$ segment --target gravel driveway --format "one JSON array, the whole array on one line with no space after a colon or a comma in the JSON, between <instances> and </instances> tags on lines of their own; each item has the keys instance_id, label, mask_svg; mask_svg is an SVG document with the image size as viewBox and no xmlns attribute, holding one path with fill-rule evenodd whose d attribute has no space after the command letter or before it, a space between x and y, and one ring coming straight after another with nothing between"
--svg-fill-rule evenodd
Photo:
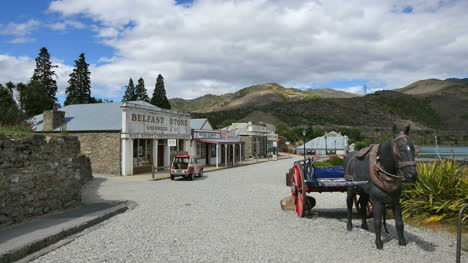
<instances>
[{"instance_id":1,"label":"gravel driveway","mask_svg":"<svg viewBox=\"0 0 468 263\"><path fill-rule=\"evenodd\" d=\"M134 209L114 217L68 244L39 258L35 262L412 262L455 262L455 237L444 233L405 226L406 237L409 244L405 247L399 247L393 220L388 220L390 234L383 234L384 251L375 250L374 233L360 229L360 220L356 217L353 221L355 227L352 232L346 231L345 193L314 194L317 200L317 205L307 218L299 218L292 212L283 212L280 207L280 200L291 193L285 185L284 173L292 166L293 159L287 159L207 173L195 181L176 180L146 181L130 181L96 178L88 187L86 192L89 199L101 198L108 200L126 199L134 201L139 205ZM369 225L372 232L372 221ZM466 256L461 260L466 262Z\"/></svg>"}]
</instances>

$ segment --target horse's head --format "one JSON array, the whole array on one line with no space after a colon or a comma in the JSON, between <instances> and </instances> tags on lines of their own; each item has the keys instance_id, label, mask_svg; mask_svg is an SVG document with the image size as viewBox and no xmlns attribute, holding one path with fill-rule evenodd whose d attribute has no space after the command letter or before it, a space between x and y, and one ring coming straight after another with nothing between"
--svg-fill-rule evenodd
<instances>
[{"instance_id":1,"label":"horse's head","mask_svg":"<svg viewBox=\"0 0 468 263\"><path fill-rule=\"evenodd\" d=\"M400 132L394 124L393 131L393 138L391 142L393 155L398 173L399 176L403 176L407 182L413 182L417 180L418 174L416 167L416 163L415 158L420 148L414 146L409 137L410 125L405 128L404 132Z\"/></svg>"}]
</instances>

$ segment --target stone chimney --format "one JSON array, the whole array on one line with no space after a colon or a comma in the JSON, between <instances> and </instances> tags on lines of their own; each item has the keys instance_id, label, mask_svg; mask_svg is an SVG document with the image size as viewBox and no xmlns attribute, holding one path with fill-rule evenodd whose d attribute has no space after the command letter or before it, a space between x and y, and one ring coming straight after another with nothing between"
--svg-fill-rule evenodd
<instances>
[{"instance_id":1,"label":"stone chimney","mask_svg":"<svg viewBox=\"0 0 468 263\"><path fill-rule=\"evenodd\" d=\"M45 111L43 114L43 131L52 131L57 128L62 126L64 124L65 118L65 112L57 110L57 104L54 104L53 109L54 110L49 111Z\"/></svg>"}]
</instances>

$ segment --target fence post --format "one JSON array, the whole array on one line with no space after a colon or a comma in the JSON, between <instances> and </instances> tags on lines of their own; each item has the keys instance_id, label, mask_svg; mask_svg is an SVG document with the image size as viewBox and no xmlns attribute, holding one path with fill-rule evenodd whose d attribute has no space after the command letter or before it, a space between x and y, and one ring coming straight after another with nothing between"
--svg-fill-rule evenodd
<instances>
[{"instance_id":1,"label":"fence post","mask_svg":"<svg viewBox=\"0 0 468 263\"><path fill-rule=\"evenodd\" d=\"M461 253L461 243L462 221L463 213L466 207L468 207L468 204L466 204L459 210L457 229L457 237L456 256L456 262L459 263L460 263Z\"/></svg>"}]
</instances>

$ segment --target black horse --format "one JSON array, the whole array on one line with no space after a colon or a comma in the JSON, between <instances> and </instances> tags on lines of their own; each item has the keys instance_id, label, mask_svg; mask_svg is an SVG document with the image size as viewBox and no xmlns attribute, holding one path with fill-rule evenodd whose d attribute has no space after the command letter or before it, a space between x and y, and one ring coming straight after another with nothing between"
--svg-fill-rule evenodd
<instances>
[{"instance_id":1,"label":"black horse","mask_svg":"<svg viewBox=\"0 0 468 263\"><path fill-rule=\"evenodd\" d=\"M409 124L403 133L399 132L395 124L393 130L393 137L381 144L377 145L372 145L368 151L352 152L345 158L344 165L347 180L364 181L368 181L368 184L350 187L347 190L347 212L348 217L347 228L348 232L352 230L352 213L353 199L356 193L360 196L359 203L361 208L360 213L363 229L368 229L366 218L366 208L369 198L372 204L374 219L374 228L376 236L375 242L377 249L383 249L381 238L382 215L386 206L391 206L395 217L395 225L398 233L399 245L403 246L407 245L404 236L404 225L402 219L400 200L401 191L400 184L402 179L408 182L414 182L418 176L416 168L415 155L415 148L408 136L410 128Z\"/></svg>"}]
</instances>

